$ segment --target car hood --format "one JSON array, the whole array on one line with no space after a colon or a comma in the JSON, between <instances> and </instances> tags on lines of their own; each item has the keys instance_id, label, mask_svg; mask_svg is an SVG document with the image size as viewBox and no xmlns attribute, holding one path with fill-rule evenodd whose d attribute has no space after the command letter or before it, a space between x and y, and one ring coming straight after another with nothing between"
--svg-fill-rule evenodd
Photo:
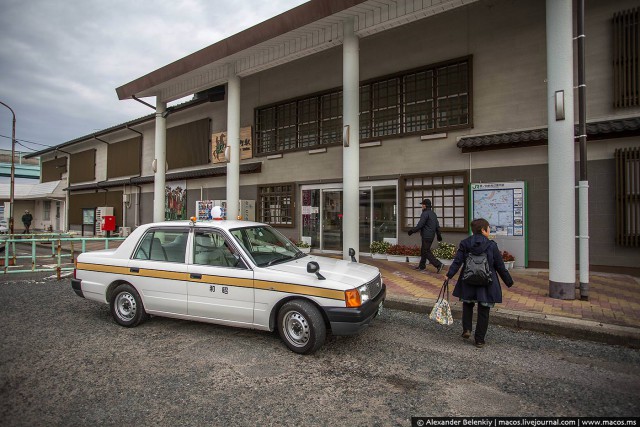
<instances>
[{"instance_id":1,"label":"car hood","mask_svg":"<svg viewBox=\"0 0 640 427\"><path fill-rule=\"evenodd\" d=\"M278 264L264 268L268 270L299 275L310 275L307 271L307 264L312 261L317 262L320 268L319 273L327 279L347 285L347 288L355 287L373 280L379 274L379 270L375 267L364 264L331 258L312 255L284 263Z\"/></svg>"}]
</instances>

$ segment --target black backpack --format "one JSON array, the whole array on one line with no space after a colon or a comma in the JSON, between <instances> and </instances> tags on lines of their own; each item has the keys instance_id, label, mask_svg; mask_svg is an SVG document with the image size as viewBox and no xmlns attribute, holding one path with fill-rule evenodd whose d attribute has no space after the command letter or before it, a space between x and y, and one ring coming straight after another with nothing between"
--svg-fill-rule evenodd
<instances>
[{"instance_id":1,"label":"black backpack","mask_svg":"<svg viewBox=\"0 0 640 427\"><path fill-rule=\"evenodd\" d=\"M484 252L477 255L470 253L466 257L464 269L462 275L462 279L465 284L481 287L489 286L492 282L492 276L488 261L487 254Z\"/></svg>"}]
</instances>

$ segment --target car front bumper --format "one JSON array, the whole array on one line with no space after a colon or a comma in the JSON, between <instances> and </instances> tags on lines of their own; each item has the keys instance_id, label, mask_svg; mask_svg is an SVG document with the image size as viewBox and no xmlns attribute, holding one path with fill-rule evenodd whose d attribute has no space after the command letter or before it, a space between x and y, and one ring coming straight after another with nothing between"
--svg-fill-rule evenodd
<instances>
[{"instance_id":1,"label":"car front bumper","mask_svg":"<svg viewBox=\"0 0 640 427\"><path fill-rule=\"evenodd\" d=\"M359 333L362 329L366 328L369 324L377 315L386 296L386 285L383 284L381 290L373 300L367 302L359 308L335 307L324 307L325 313L330 323L332 333L335 335L354 335Z\"/></svg>"}]
</instances>

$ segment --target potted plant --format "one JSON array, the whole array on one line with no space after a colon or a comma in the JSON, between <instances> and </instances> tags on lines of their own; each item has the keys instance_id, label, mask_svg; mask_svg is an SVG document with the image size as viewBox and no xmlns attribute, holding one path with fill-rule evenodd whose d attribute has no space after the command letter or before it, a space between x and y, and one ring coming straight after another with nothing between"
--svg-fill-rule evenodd
<instances>
[{"instance_id":1,"label":"potted plant","mask_svg":"<svg viewBox=\"0 0 640 427\"><path fill-rule=\"evenodd\" d=\"M446 265L450 265L455 256L457 249L455 245L450 243L444 242L439 242L438 247L433 249L434 256L442 263Z\"/></svg>"},{"instance_id":2,"label":"potted plant","mask_svg":"<svg viewBox=\"0 0 640 427\"><path fill-rule=\"evenodd\" d=\"M420 248L416 246L395 245L391 245L387 251L387 258L389 261L406 262L420 262Z\"/></svg>"},{"instance_id":3,"label":"potted plant","mask_svg":"<svg viewBox=\"0 0 640 427\"><path fill-rule=\"evenodd\" d=\"M298 241L296 244L296 245L300 251L301 251L304 253L310 253L310 245L307 243L303 241Z\"/></svg>"},{"instance_id":4,"label":"potted plant","mask_svg":"<svg viewBox=\"0 0 640 427\"><path fill-rule=\"evenodd\" d=\"M514 267L515 257L507 251L503 251L502 253L502 257L506 267L508 271Z\"/></svg>"},{"instance_id":5,"label":"potted plant","mask_svg":"<svg viewBox=\"0 0 640 427\"><path fill-rule=\"evenodd\" d=\"M374 259L387 259L387 252L391 244L387 242L373 241L370 246L370 251Z\"/></svg>"}]
</instances>

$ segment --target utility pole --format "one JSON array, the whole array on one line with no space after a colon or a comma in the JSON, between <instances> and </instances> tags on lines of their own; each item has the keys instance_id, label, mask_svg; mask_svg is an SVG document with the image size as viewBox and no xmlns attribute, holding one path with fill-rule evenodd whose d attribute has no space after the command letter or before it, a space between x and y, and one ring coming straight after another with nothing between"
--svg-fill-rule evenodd
<instances>
[{"instance_id":1,"label":"utility pole","mask_svg":"<svg viewBox=\"0 0 640 427\"><path fill-rule=\"evenodd\" d=\"M16 117L14 111L6 104L0 101L0 105L1 104L8 108L11 112L13 117L12 124L12 143L11 166L10 196L9 225L10 235L14 235L14 198L15 176L15 139Z\"/></svg>"}]
</instances>

